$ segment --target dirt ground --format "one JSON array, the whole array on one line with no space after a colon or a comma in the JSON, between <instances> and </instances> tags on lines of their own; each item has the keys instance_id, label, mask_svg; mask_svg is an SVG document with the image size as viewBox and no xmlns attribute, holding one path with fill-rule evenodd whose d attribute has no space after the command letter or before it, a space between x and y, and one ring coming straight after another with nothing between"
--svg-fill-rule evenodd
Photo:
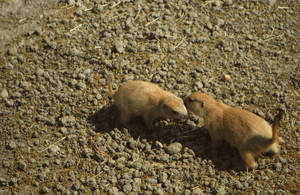
<instances>
[{"instance_id":1,"label":"dirt ground","mask_svg":"<svg viewBox=\"0 0 300 195\"><path fill-rule=\"evenodd\" d=\"M0 190L1 194L196 194L299 194L300 178L300 7L299 1L288 0L276 1L252 1L217 0L207 1L123 0L119 1L101 0L50 0L0 0ZM117 88L128 80L138 79L152 82L182 98L194 91L202 91L229 105L242 108L252 112L272 123L279 107L286 112L279 131L280 154L274 156L265 154L257 159L258 169L247 171L237 151L226 143L217 154L213 153L209 134L201 118L192 115L186 120L162 120L157 122L157 130L150 132L139 118L135 119L127 127L117 125L118 113L107 93L106 79L109 73L114 76L113 87Z\"/></svg>"}]
</instances>

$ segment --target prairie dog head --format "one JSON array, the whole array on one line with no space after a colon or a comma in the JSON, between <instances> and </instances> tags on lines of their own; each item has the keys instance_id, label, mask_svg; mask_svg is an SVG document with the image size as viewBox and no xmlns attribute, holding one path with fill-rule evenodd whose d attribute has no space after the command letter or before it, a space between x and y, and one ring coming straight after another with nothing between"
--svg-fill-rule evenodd
<instances>
[{"instance_id":1,"label":"prairie dog head","mask_svg":"<svg viewBox=\"0 0 300 195\"><path fill-rule=\"evenodd\" d=\"M160 109L163 116L167 118L178 119L187 117L187 110L182 99L175 96L169 96L160 101Z\"/></svg>"},{"instance_id":2,"label":"prairie dog head","mask_svg":"<svg viewBox=\"0 0 300 195\"><path fill-rule=\"evenodd\" d=\"M197 92L195 92L185 98L184 101L184 103L187 109L191 112L201 117L205 117L207 113L205 106L206 103L211 100L211 97L205 94Z\"/></svg>"}]
</instances>

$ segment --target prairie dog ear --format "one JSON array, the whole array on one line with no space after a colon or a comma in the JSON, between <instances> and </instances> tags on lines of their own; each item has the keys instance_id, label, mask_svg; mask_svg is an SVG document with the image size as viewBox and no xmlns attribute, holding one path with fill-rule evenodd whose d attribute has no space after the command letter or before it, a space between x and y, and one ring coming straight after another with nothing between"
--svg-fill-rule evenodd
<instances>
[{"instance_id":1,"label":"prairie dog ear","mask_svg":"<svg viewBox=\"0 0 300 195\"><path fill-rule=\"evenodd\" d=\"M192 102L196 100L192 97L190 96L189 95L188 99L191 103Z\"/></svg>"}]
</instances>

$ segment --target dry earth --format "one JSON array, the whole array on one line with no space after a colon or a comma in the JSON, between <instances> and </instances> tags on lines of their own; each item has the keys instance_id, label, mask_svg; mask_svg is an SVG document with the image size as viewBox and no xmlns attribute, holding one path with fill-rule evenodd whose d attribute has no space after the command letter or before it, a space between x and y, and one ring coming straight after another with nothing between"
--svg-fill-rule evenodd
<instances>
[{"instance_id":1,"label":"dry earth","mask_svg":"<svg viewBox=\"0 0 300 195\"><path fill-rule=\"evenodd\" d=\"M300 160L300 72L300 2L293 0L283 1L186 0L171 1L163 0L123 0L119 1L99 0L63 0L59 1L25 0L0 0L0 144L0 194L189 194L299 194ZM273 156L265 155L258 159L259 166L257 170L247 172L236 150L225 143L218 155L212 155L210 138L201 118L191 116L189 120L175 121L164 120L157 123L157 131L149 132L138 118L126 128L114 125L118 115L107 93L106 78L108 74L114 74L114 88L127 80L140 79L156 83L163 88L183 97L194 91L205 92L228 104L249 110L272 122L278 107L287 111L280 129L281 155Z\"/></svg>"}]
</instances>

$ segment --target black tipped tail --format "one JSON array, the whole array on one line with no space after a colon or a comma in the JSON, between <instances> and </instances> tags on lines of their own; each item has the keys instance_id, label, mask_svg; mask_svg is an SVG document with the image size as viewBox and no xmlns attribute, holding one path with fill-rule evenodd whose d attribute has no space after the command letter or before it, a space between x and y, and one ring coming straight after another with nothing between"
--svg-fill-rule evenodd
<instances>
[{"instance_id":1,"label":"black tipped tail","mask_svg":"<svg viewBox=\"0 0 300 195\"><path fill-rule=\"evenodd\" d=\"M113 75L112 74L108 74L107 78L108 92L110 97L113 97L114 93L113 86L112 88Z\"/></svg>"},{"instance_id":2,"label":"black tipped tail","mask_svg":"<svg viewBox=\"0 0 300 195\"><path fill-rule=\"evenodd\" d=\"M284 114L284 110L280 109L279 110L279 111L277 115L275 116L272 128L273 135L272 138L272 143L274 143L278 141L278 134L280 122Z\"/></svg>"}]
</instances>

